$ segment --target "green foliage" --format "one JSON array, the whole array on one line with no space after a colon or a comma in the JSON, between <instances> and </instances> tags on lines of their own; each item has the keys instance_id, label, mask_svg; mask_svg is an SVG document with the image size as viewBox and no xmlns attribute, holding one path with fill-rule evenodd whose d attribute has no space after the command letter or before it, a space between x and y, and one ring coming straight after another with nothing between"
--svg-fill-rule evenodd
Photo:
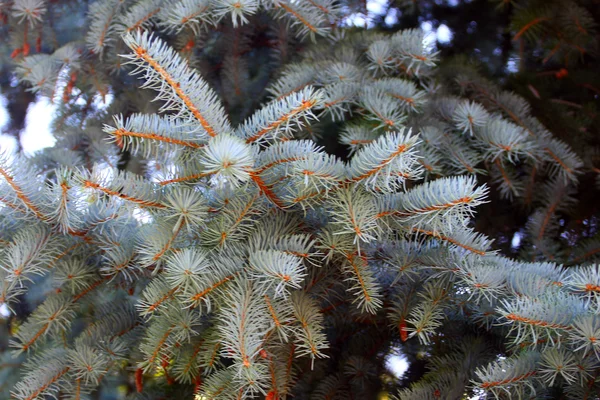
<instances>
[{"instance_id":1,"label":"green foliage","mask_svg":"<svg viewBox=\"0 0 600 400\"><path fill-rule=\"evenodd\" d=\"M61 104L55 130L57 145L32 157L5 155L0 162L0 251L1 303L23 320L12 331L10 345L15 362L0 393L20 399L90 397L120 383L129 398L348 398L374 398L382 383L384 357L394 349L429 356L429 371L400 387L399 382L387 385L401 399L456 398L482 393L502 399L560 395L570 398L592 398L599 388L600 338L600 273L597 264L577 265L592 249L572 258L569 268L551 260L564 259L556 250L560 215L575 204L574 191L584 171L584 160L538 120L526 99L489 81L469 67L448 79L450 67L438 67L439 53L424 44L424 33L411 28L391 34L346 28L339 22L348 11L335 1L182 1L101 1L91 6L85 45L70 43L49 54L33 54L18 60L16 71L21 83ZM269 95L260 107L240 94L258 91L260 79L239 61L245 43L238 36L265 21L280 33L281 47L269 55L283 64L282 50L309 37L312 42L261 89ZM499 255L490 238L477 230L475 208L497 197L517 206L533 205L522 259ZM223 85L215 85L209 68L215 53L193 51L201 40L207 48L217 41L234 41ZM130 97L120 96L107 111L89 111L93 97L109 93L109 74L122 74L132 87ZM13 7L13 23L35 27L46 10L44 3L19 0ZM327 152L315 131L332 138L338 129L349 154L346 160ZM84 76L76 89L90 104L82 110L72 98L72 76ZM155 94L153 105L127 74L135 76ZM582 11L571 7L568 15L578 15L590 27ZM33 306L26 317L17 310L26 303ZM252 79L240 80L240 68ZM529 40L537 28L521 35Z\"/></svg>"}]
</instances>

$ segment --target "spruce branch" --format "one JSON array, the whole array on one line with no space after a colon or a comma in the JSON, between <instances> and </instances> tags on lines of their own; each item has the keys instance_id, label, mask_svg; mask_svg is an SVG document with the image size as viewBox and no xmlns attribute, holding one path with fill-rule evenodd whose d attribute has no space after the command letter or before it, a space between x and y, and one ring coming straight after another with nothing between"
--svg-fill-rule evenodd
<instances>
[{"instance_id":1,"label":"spruce branch","mask_svg":"<svg viewBox=\"0 0 600 400\"><path fill-rule=\"evenodd\" d=\"M67 330L74 317L75 313L71 296L60 294L48 297L35 311L17 333L11 342L11 346L15 349L16 354L28 351L37 347L45 340L49 337L57 335Z\"/></svg>"},{"instance_id":2,"label":"spruce branch","mask_svg":"<svg viewBox=\"0 0 600 400\"><path fill-rule=\"evenodd\" d=\"M600 272L597 265L591 265L584 267L578 267L571 270L571 272L565 282L571 291L579 294L586 299L588 304L591 302L595 303L596 308L600 305Z\"/></svg>"},{"instance_id":3,"label":"spruce branch","mask_svg":"<svg viewBox=\"0 0 600 400\"><path fill-rule=\"evenodd\" d=\"M411 81L395 78L384 78L375 81L373 85L376 89L381 90L396 100L404 112L419 112L426 103L425 92L418 89L416 85Z\"/></svg>"},{"instance_id":4,"label":"spruce branch","mask_svg":"<svg viewBox=\"0 0 600 400\"><path fill-rule=\"evenodd\" d=\"M322 100L322 95L320 91L316 91L311 87L307 87L302 89L283 98L272 101L263 107L236 129L236 135L242 138L248 143L260 143L264 141L271 141L279 139L289 138L295 130L301 127L304 122L315 118L311 110L320 104Z\"/></svg>"},{"instance_id":5,"label":"spruce branch","mask_svg":"<svg viewBox=\"0 0 600 400\"><path fill-rule=\"evenodd\" d=\"M198 287L195 292L186 295L184 299L185 303L193 307L198 307L203 306L203 308L210 312L218 298L222 296L226 291L228 284L233 283L240 272L240 260L224 258L213 258L213 263L210 269L211 274L205 274L198 276Z\"/></svg>"},{"instance_id":6,"label":"spruce branch","mask_svg":"<svg viewBox=\"0 0 600 400\"><path fill-rule=\"evenodd\" d=\"M371 143L363 147L352 159L348 168L349 182L359 182L369 189L391 192L402 186L407 179L416 179L420 173L420 169L417 164L417 155L414 150L419 138L415 135L411 135L411 131L406 132L403 128L399 131L387 133Z\"/></svg>"},{"instance_id":7,"label":"spruce branch","mask_svg":"<svg viewBox=\"0 0 600 400\"><path fill-rule=\"evenodd\" d=\"M159 11L158 16L160 25L168 32L179 33L186 28L191 28L196 34L205 26L213 23L212 15L210 7L210 0L175 0L170 2Z\"/></svg>"},{"instance_id":8,"label":"spruce branch","mask_svg":"<svg viewBox=\"0 0 600 400\"><path fill-rule=\"evenodd\" d=\"M393 215L410 222L413 227L417 227L424 223L435 230L451 230L452 224L456 221L468 221L474 214L474 207L484 203L488 190L486 186L476 187L476 181L475 177L462 176L450 178L443 178L427 182L414 188L402 195L388 205L384 205L377 216Z\"/></svg>"},{"instance_id":9,"label":"spruce branch","mask_svg":"<svg viewBox=\"0 0 600 400\"><path fill-rule=\"evenodd\" d=\"M153 0L149 1L140 1L129 8L128 12L119 16L118 20L118 24L116 29L119 34L126 32L132 32L140 30L144 30L149 27L156 15L160 13L163 5L163 0Z\"/></svg>"},{"instance_id":10,"label":"spruce branch","mask_svg":"<svg viewBox=\"0 0 600 400\"><path fill-rule=\"evenodd\" d=\"M69 366L66 364L64 350L56 349L44 353L32 359L29 366L34 367L26 373L21 381L16 385L11 393L14 397L20 400L33 400L39 398L39 396L56 396L65 383L65 376L69 371Z\"/></svg>"},{"instance_id":11,"label":"spruce branch","mask_svg":"<svg viewBox=\"0 0 600 400\"><path fill-rule=\"evenodd\" d=\"M213 0L213 12L218 21L228 14L231 14L231 19L235 29L238 25L244 25L250 21L246 17L256 13L259 6L259 0Z\"/></svg>"},{"instance_id":12,"label":"spruce branch","mask_svg":"<svg viewBox=\"0 0 600 400\"><path fill-rule=\"evenodd\" d=\"M345 80L338 83L328 85L323 88L324 96L322 103L322 111L320 115L329 115L335 121L345 119L345 115L351 112L351 108L356 101L359 93L359 83Z\"/></svg>"},{"instance_id":13,"label":"spruce branch","mask_svg":"<svg viewBox=\"0 0 600 400\"><path fill-rule=\"evenodd\" d=\"M323 316L319 312L314 300L309 297L305 292L299 291L295 291L291 298L295 317L299 325L296 334L296 352L298 356L310 356L313 366L315 358L323 358L328 356L323 351L329 347L323 332Z\"/></svg>"},{"instance_id":14,"label":"spruce branch","mask_svg":"<svg viewBox=\"0 0 600 400\"><path fill-rule=\"evenodd\" d=\"M573 328L569 335L572 342L576 346L575 351L582 350L584 351L584 355L591 351L592 351L597 359L600 359L600 342L598 339L600 336L600 321L596 315L581 315L573 323Z\"/></svg>"},{"instance_id":15,"label":"spruce branch","mask_svg":"<svg viewBox=\"0 0 600 400\"><path fill-rule=\"evenodd\" d=\"M207 252L187 248L173 254L166 262L164 275L166 281L171 288L175 288L185 294L194 293L199 290L203 283L202 275L211 268L211 262Z\"/></svg>"},{"instance_id":16,"label":"spruce branch","mask_svg":"<svg viewBox=\"0 0 600 400\"><path fill-rule=\"evenodd\" d=\"M107 369L109 361L105 354L89 346L81 345L71 350L67 355L69 363L69 371L77 381L83 381L84 384L90 384L94 386L98 385Z\"/></svg>"},{"instance_id":17,"label":"spruce branch","mask_svg":"<svg viewBox=\"0 0 600 400\"><path fill-rule=\"evenodd\" d=\"M224 309L222 315L222 324L219 329L223 336L223 348L222 353L224 357L233 359L233 378L237 389L247 396L257 392L263 392L266 385L266 380L268 376L267 367L258 356L262 345L262 338L268 328L266 322L268 313L265 304L257 293L253 291L252 285L241 279L234 283L234 288L225 294L229 306Z\"/></svg>"},{"instance_id":18,"label":"spruce branch","mask_svg":"<svg viewBox=\"0 0 600 400\"><path fill-rule=\"evenodd\" d=\"M379 137L379 133L373 130L366 126L345 124L342 132L340 136L340 142L348 146L350 150L350 154L352 155L365 146L371 143Z\"/></svg>"},{"instance_id":19,"label":"spruce branch","mask_svg":"<svg viewBox=\"0 0 600 400\"><path fill-rule=\"evenodd\" d=\"M563 349L548 349L542 353L539 372L541 378L552 387L559 376L568 383L572 383L575 379L578 370L575 358L572 353L568 353Z\"/></svg>"},{"instance_id":20,"label":"spruce branch","mask_svg":"<svg viewBox=\"0 0 600 400\"><path fill-rule=\"evenodd\" d=\"M39 182L29 163L19 155L15 159L11 159L6 155L0 156L0 175L7 186L7 190L3 190L3 198L18 208L21 203L27 211L33 213L36 217L42 221L46 221L49 217L43 213L40 207L39 202L43 201L44 192L38 189ZM17 177L14 168L19 165L19 176Z\"/></svg>"},{"instance_id":21,"label":"spruce branch","mask_svg":"<svg viewBox=\"0 0 600 400\"><path fill-rule=\"evenodd\" d=\"M23 23L25 21L30 25L34 26L36 23L41 22L43 16L47 10L45 2L42 0L17 0L12 5L12 16L18 19L19 23Z\"/></svg>"},{"instance_id":22,"label":"spruce branch","mask_svg":"<svg viewBox=\"0 0 600 400\"><path fill-rule=\"evenodd\" d=\"M274 7L279 10L278 14L280 18L288 18L290 22L291 27L297 30L299 37L303 38L309 36L314 42L316 35L323 36L328 36L330 28L327 23L325 16L319 8L314 6L308 2L296 2L288 0L273 0Z\"/></svg>"},{"instance_id":23,"label":"spruce branch","mask_svg":"<svg viewBox=\"0 0 600 400\"><path fill-rule=\"evenodd\" d=\"M53 280L60 290L72 295L76 295L89 288L97 278L97 276L92 266L85 264L81 259L73 258L69 258L58 263L54 271Z\"/></svg>"},{"instance_id":24,"label":"spruce branch","mask_svg":"<svg viewBox=\"0 0 600 400\"><path fill-rule=\"evenodd\" d=\"M104 194L116 199L122 200L127 204L145 208L166 208L161 202L162 198L161 194L156 186L146 180L141 176L113 169L104 169L99 165L95 165L92 171L82 170L77 171L74 177L79 186L85 188L92 197L95 194Z\"/></svg>"},{"instance_id":25,"label":"spruce branch","mask_svg":"<svg viewBox=\"0 0 600 400\"><path fill-rule=\"evenodd\" d=\"M250 147L239 138L224 134L210 140L205 150L201 155L201 163L204 167L203 173L212 175L211 180L217 186L232 185L237 187L241 183L248 181L251 177L251 170L254 164L253 155Z\"/></svg>"},{"instance_id":26,"label":"spruce branch","mask_svg":"<svg viewBox=\"0 0 600 400\"><path fill-rule=\"evenodd\" d=\"M310 64L306 63L304 64L289 64L281 71L281 75L267 90L274 98L279 99L283 98L295 92L297 92L310 85L313 84L317 72L315 67Z\"/></svg>"},{"instance_id":27,"label":"spruce branch","mask_svg":"<svg viewBox=\"0 0 600 400\"><path fill-rule=\"evenodd\" d=\"M348 277L346 281L350 282L350 288L347 290L355 297L354 302L357 303L359 309L374 314L383 304L381 300L380 288L371 269L369 269L368 260L365 256L361 256L356 254L349 254L346 256L347 262L344 268L346 270Z\"/></svg>"},{"instance_id":28,"label":"spruce branch","mask_svg":"<svg viewBox=\"0 0 600 400\"><path fill-rule=\"evenodd\" d=\"M290 289L300 289L305 276L305 268L301 257L291 254L273 250L260 250L251 254L249 258L249 278L261 283L256 284L262 293L272 293L273 298L284 297L288 297L290 293Z\"/></svg>"},{"instance_id":29,"label":"spruce branch","mask_svg":"<svg viewBox=\"0 0 600 400\"><path fill-rule=\"evenodd\" d=\"M115 19L123 6L124 0L111 0L106 2L96 2L90 7L89 14L91 21L90 28L85 38L87 47L96 54L102 56L106 48L115 41L114 34L118 28L115 23Z\"/></svg>"},{"instance_id":30,"label":"spruce branch","mask_svg":"<svg viewBox=\"0 0 600 400\"><path fill-rule=\"evenodd\" d=\"M205 146L206 142L206 135L200 134L188 123L169 117L163 117L153 114L149 115L139 114L134 114L125 121L121 115L114 118L115 127L106 125L104 131L113 137L113 141L124 150L128 150L135 154L141 154L148 158L152 156L156 157L161 154L161 144L167 147L171 145L173 149L182 148L199 149Z\"/></svg>"},{"instance_id":31,"label":"spruce branch","mask_svg":"<svg viewBox=\"0 0 600 400\"><path fill-rule=\"evenodd\" d=\"M335 210L333 215L332 224L337 227L335 234L339 235L346 234L352 234L354 237L354 242L360 252L360 242L368 243L375 240L380 229L377 223L377 207L373 200L372 195L360 186L353 186L337 191L330 201Z\"/></svg>"},{"instance_id":32,"label":"spruce branch","mask_svg":"<svg viewBox=\"0 0 600 400\"><path fill-rule=\"evenodd\" d=\"M31 156L0 157L0 308L7 306L16 366L1 364L0 379L8 376L15 399L89 397L118 381L136 382L130 398L193 396L216 399L369 397L380 384L378 362L395 362L399 350L421 359L427 372L397 395L404 399L461 398L466 394L522 398L557 393L574 398L591 397L598 388L600 286L592 222L568 217L576 204L577 179L597 174L591 154L584 165L575 142L561 142L539 120L548 120L539 107L485 79L464 61L438 63L438 54L426 44L421 30L403 30L395 33L346 27L346 17L359 10L354 2L326 0L150 0L127 3L117 0L92 5L84 44L51 42L46 39L61 22L49 3L17 0L4 10L17 52L16 73L19 81L57 104L56 145ZM542 27L556 26L562 37L549 48L553 62L584 48L589 59L596 29L585 7L565 4L563 13L518 29L519 41ZM493 225L483 227L475 212L479 205L497 198L494 191L508 204L524 203L515 220L523 228L501 232ZM132 51L122 57L155 96L132 93L117 54L128 46ZM592 108L560 100L560 105L573 108L576 126L590 129ZM32 39L34 23L41 41L35 54L24 56ZM492 246L492 238L500 239L500 246L519 258L502 257ZM593 238L573 252L565 248L583 235ZM99 97L115 94L111 104L103 110ZM540 102L545 100L532 81L528 89ZM566 83L579 79L570 66ZM23 311L32 311L23 323L15 323ZM566 71L548 77L564 80ZM431 356L422 360L419 345ZM479 184L487 173L491 184ZM314 44L299 43L310 35Z\"/></svg>"},{"instance_id":33,"label":"spruce branch","mask_svg":"<svg viewBox=\"0 0 600 400\"><path fill-rule=\"evenodd\" d=\"M191 69L179 55L163 41L146 32L138 32L134 35L128 32L123 36L123 40L134 53L122 56L137 67L132 74L144 73L145 82L141 87L152 89L158 92L156 99L165 102L160 109L164 111L173 111L177 117L195 119L199 125L197 129L203 129L209 137L233 131L223 109L215 93L198 73Z\"/></svg>"},{"instance_id":34,"label":"spruce branch","mask_svg":"<svg viewBox=\"0 0 600 400\"><path fill-rule=\"evenodd\" d=\"M231 199L226 199L220 213L206 225L206 229L201 234L201 238L207 246L226 248L230 243L234 243L242 240L256 229L255 221L257 217L263 214L265 210L265 204L255 190L247 190L240 188L233 192L234 194Z\"/></svg>"},{"instance_id":35,"label":"spruce branch","mask_svg":"<svg viewBox=\"0 0 600 400\"><path fill-rule=\"evenodd\" d=\"M505 158L511 163L515 163L520 158L524 158L528 157L533 158L539 157L539 150L536 143L531 141L525 131L513 124L502 119L498 119L491 117L481 129L477 130L476 136L485 143L486 148L484 157L493 161L500 157Z\"/></svg>"},{"instance_id":36,"label":"spruce branch","mask_svg":"<svg viewBox=\"0 0 600 400\"><path fill-rule=\"evenodd\" d=\"M515 342L520 343L526 341L535 345L540 338L552 343L560 337L566 334L573 329L571 325L577 317L581 315L583 311L580 303L572 296L562 294L558 296L546 296L538 298L519 298L512 301L503 300L499 312L502 316L506 324L510 325L511 331L515 331Z\"/></svg>"}]
</instances>

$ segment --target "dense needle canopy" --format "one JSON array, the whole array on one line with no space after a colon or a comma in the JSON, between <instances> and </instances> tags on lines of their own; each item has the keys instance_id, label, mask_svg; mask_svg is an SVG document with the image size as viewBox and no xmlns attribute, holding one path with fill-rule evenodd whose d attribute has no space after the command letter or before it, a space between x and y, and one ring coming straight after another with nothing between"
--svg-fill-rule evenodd
<instances>
[{"instance_id":1,"label":"dense needle canopy","mask_svg":"<svg viewBox=\"0 0 600 400\"><path fill-rule=\"evenodd\" d=\"M1 130L0 185L0 399L337 399L598 398L600 390L600 283L597 193L600 183L598 23L600 10L597 0L474 0L470 1L340 0L4 0L0 1L0 102L8 117ZM48 133L55 143L32 154L25 138L38 105L53 111Z\"/></svg>"}]
</instances>

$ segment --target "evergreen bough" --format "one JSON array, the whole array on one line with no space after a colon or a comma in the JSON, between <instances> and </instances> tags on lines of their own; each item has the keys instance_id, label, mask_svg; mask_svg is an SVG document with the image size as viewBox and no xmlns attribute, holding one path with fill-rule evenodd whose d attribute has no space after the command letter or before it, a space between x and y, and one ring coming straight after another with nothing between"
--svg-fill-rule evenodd
<instances>
[{"instance_id":1,"label":"evergreen bough","mask_svg":"<svg viewBox=\"0 0 600 400\"><path fill-rule=\"evenodd\" d=\"M375 398L385 355L397 348L424 353L430 369L420 379L394 394L399 399L454 399L483 392L492 398L530 398L557 394L576 399L597 397L600 354L600 274L597 264L565 267L544 258L553 254L552 232L559 223L556 212L573 204L572 192L584 163L532 115L526 101L467 70L451 82L437 72L438 55L423 44L423 32L408 29L391 34L346 29L339 22L349 6L325 0L102 1L91 5L89 30L83 43L67 43L50 54L16 54L19 81L62 105L55 128L56 145L30 158L6 153L0 161L0 278L0 303L14 310L24 302L35 304L29 316L13 329L1 383L2 396L26 400L50 398L88 399L100 389L127 382L130 399L353 398ZM313 40L267 87L267 100L250 114L244 96L257 89L240 59L243 40L223 59L227 79L217 89L194 68L203 62L193 51L201 37L208 48L213 37L233 38L257 18L285 31L282 41ZM492 240L474 230L475 207L487 201L490 188L477 179L489 172L492 188L506 199L539 204L530 219L528 240L534 257L529 261L506 258L493 249ZM93 96L110 94L109 74L136 75L143 89L153 90L158 110L141 101L133 112L118 97L106 112L90 106ZM48 9L42 0L17 0L10 16L23 30L38 27ZM341 126L339 140L351 154L346 161L327 152L317 141L334 133ZM227 111L233 103L244 118L234 124ZM127 159L139 161L144 167L135 172ZM82 107L72 97L87 99Z\"/></svg>"}]
</instances>

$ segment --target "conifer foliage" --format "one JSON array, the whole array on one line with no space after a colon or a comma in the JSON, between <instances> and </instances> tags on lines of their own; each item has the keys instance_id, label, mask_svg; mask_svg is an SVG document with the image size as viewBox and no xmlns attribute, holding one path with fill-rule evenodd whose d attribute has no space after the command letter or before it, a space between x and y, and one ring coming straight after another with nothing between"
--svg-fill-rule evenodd
<instances>
[{"instance_id":1,"label":"conifer foliage","mask_svg":"<svg viewBox=\"0 0 600 400\"><path fill-rule=\"evenodd\" d=\"M101 0L90 6L88 32L82 42L66 43L48 53L31 54L24 43L15 58L19 82L61 106L55 126L56 146L29 158L5 153L0 160L0 303L12 311L31 303L30 315L13 325L9 351L1 356L0 394L22 400L91 398L120 384L130 399L375 398L383 384L398 399L456 399L477 394L495 398L532 398L559 394L573 399L594 398L600 387L600 272L596 264L564 266L550 261L558 212L569 207L584 164L578 155L537 120L524 99L467 70L451 82L438 74L438 53L424 44L422 31L407 29L391 34L349 29L340 21L356 4L325 0L227 0L123 1ZM473 229L477 206L489 201L490 190L511 201L539 205L532 213L528 238L533 260L509 259L495 251L491 239ZM261 106L252 109L247 98L261 86L245 62L249 28L266 21L272 28L272 65L284 64L267 85ZM428 372L404 388L381 382L386 354L402 348L427 354ZM50 5L40 0L16 0L9 11L12 25L26 31L41 26ZM110 74L122 76L134 95L127 99L116 98L107 110L94 109L91 102L112 93ZM230 48L220 48L224 76L217 86L201 50L231 39ZM351 155L345 160L327 152L319 138L335 135L339 126L339 141ZM289 64L285 51L300 46L304 50ZM491 184L479 183L489 173Z\"/></svg>"}]
</instances>

